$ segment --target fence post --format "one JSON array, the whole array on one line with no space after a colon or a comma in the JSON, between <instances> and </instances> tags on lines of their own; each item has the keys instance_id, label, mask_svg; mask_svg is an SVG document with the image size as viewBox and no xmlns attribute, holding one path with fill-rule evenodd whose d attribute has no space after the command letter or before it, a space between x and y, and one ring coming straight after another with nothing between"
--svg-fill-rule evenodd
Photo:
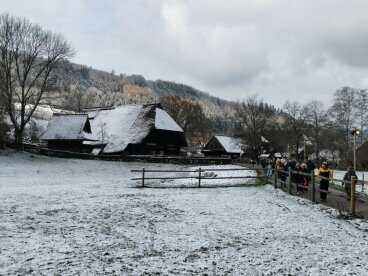
<instances>
[{"instance_id":1,"label":"fence post","mask_svg":"<svg viewBox=\"0 0 368 276\"><path fill-rule=\"evenodd\" d=\"M276 190L277 188L277 179L278 181L277 170L275 166L274 173L274 186Z\"/></svg>"},{"instance_id":2,"label":"fence post","mask_svg":"<svg viewBox=\"0 0 368 276\"><path fill-rule=\"evenodd\" d=\"M145 176L145 168L143 168L142 173L142 187L144 187L145 183L144 184Z\"/></svg>"},{"instance_id":3,"label":"fence post","mask_svg":"<svg viewBox=\"0 0 368 276\"><path fill-rule=\"evenodd\" d=\"M201 187L201 169L200 167L198 173L199 171L198 181L199 179L198 186L199 187Z\"/></svg>"},{"instance_id":4,"label":"fence post","mask_svg":"<svg viewBox=\"0 0 368 276\"><path fill-rule=\"evenodd\" d=\"M353 215L355 215L355 209L356 197L355 193L356 187L356 180L354 176L352 177L351 178L351 193L350 206L350 210Z\"/></svg>"},{"instance_id":5,"label":"fence post","mask_svg":"<svg viewBox=\"0 0 368 276\"><path fill-rule=\"evenodd\" d=\"M363 172L362 181L363 179L362 186L362 191L364 194L364 174Z\"/></svg>"},{"instance_id":6,"label":"fence post","mask_svg":"<svg viewBox=\"0 0 368 276\"><path fill-rule=\"evenodd\" d=\"M291 180L292 172L291 167L289 167L288 170L289 175L288 180L288 192L291 196L292 186L291 186L292 184Z\"/></svg>"},{"instance_id":7,"label":"fence post","mask_svg":"<svg viewBox=\"0 0 368 276\"><path fill-rule=\"evenodd\" d=\"M311 191L311 201L315 203L316 202L315 195L316 190L315 187L315 173L313 169L311 172L311 189L310 187Z\"/></svg>"}]
</instances>

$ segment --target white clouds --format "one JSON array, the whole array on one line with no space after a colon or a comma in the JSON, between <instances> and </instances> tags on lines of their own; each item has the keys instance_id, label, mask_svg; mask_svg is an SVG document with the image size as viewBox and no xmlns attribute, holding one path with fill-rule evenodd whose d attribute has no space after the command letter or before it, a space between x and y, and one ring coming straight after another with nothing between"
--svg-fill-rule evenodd
<instances>
[{"instance_id":1,"label":"white clouds","mask_svg":"<svg viewBox=\"0 0 368 276\"><path fill-rule=\"evenodd\" d=\"M257 28L252 22L243 22L240 24L233 24L231 20L225 20L228 22L219 22L214 20L213 13L214 9L204 10L209 12L209 17L206 17L207 13L201 14L201 7L204 6L202 1L194 1L176 2L172 1L163 3L161 10L163 22L163 29L156 33L153 38L156 46L153 53L166 61L166 63L174 64L175 70L179 70L189 76L193 79L197 79L203 86L212 87L233 84L233 82L244 81L248 80L262 70L266 68L267 64L264 41ZM212 4L216 4L215 0ZM227 19L223 16L223 20Z\"/></svg>"},{"instance_id":2,"label":"white clouds","mask_svg":"<svg viewBox=\"0 0 368 276\"><path fill-rule=\"evenodd\" d=\"M26 16L47 28L63 33L74 45L77 50L76 61L109 71L114 68L116 72L129 73L139 73L150 79L160 78L179 82L183 82L221 97L231 99L240 99L255 93L266 101L281 106L282 94L285 99L305 100L316 97L321 98L329 105L328 99L337 88L344 85L367 87L368 57L366 50L368 46L368 1L364 0L227 0L188 0L184 1L164 0L94 1L81 0L77 1L52 1L40 0L30 1L22 0L10 2L0 0L0 4L4 10L16 15Z\"/></svg>"},{"instance_id":3,"label":"white clouds","mask_svg":"<svg viewBox=\"0 0 368 276\"><path fill-rule=\"evenodd\" d=\"M193 78L199 78L203 84L210 86L226 84L239 79L248 79L259 71L266 67L266 61L264 49L264 43L262 39L259 35L254 25L227 26L214 24L213 26L205 25L194 25L182 13L177 24L173 23L172 20L176 21L176 17L166 16L167 9L165 10L164 18L165 26L168 31L155 38L168 42L165 46L158 49L157 54L164 58L169 59L169 62L174 64Z\"/></svg>"},{"instance_id":4,"label":"white clouds","mask_svg":"<svg viewBox=\"0 0 368 276\"><path fill-rule=\"evenodd\" d=\"M164 25L167 33L170 35L176 36L187 32L187 24L188 24L186 16L184 13L183 9L185 9L181 6L177 6L168 4L164 4L161 10L162 16L165 23Z\"/></svg>"},{"instance_id":5,"label":"white clouds","mask_svg":"<svg viewBox=\"0 0 368 276\"><path fill-rule=\"evenodd\" d=\"M297 101L321 96L326 100L341 85L359 85L368 65L368 55L364 54L368 46L368 30L362 27L368 24L368 2L335 0L322 1L229 1L225 4L221 1L188 0L184 2L164 1L162 12L167 34L160 38L169 44L162 53L156 53L173 65L192 79L196 79L201 87L208 88L219 95L230 97L234 99L244 97L242 91L256 92L267 101L278 100L273 94L289 95Z\"/></svg>"}]
</instances>

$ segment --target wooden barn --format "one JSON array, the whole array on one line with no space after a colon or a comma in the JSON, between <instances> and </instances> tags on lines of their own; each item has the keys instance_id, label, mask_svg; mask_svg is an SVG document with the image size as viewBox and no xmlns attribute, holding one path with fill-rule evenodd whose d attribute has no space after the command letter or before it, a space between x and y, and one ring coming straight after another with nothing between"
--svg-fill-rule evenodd
<instances>
[{"instance_id":1,"label":"wooden barn","mask_svg":"<svg viewBox=\"0 0 368 276\"><path fill-rule=\"evenodd\" d=\"M365 141L358 149L357 147L356 153L357 167L361 169L368 169L368 141Z\"/></svg>"},{"instance_id":2,"label":"wooden barn","mask_svg":"<svg viewBox=\"0 0 368 276\"><path fill-rule=\"evenodd\" d=\"M90 146L104 144L103 154L136 155L179 155L181 148L188 146L183 131L171 117L159 104L141 104L139 105L127 105L114 108L96 109L85 110L89 116L92 132L91 136L94 141L85 141L83 144Z\"/></svg>"},{"instance_id":3,"label":"wooden barn","mask_svg":"<svg viewBox=\"0 0 368 276\"><path fill-rule=\"evenodd\" d=\"M47 128L45 132L41 137L41 140L47 142L47 146L49 149L58 150L77 152L83 153L87 153L91 151L91 146L83 144L86 141L91 141L91 127L88 118L87 114L53 114L50 120Z\"/></svg>"},{"instance_id":4,"label":"wooden barn","mask_svg":"<svg viewBox=\"0 0 368 276\"><path fill-rule=\"evenodd\" d=\"M211 138L207 143L204 148L202 152L207 156L212 156L221 157L230 156L233 158L239 158L243 153L242 147L242 143L240 141L233 137L224 136L216 135Z\"/></svg>"}]
</instances>

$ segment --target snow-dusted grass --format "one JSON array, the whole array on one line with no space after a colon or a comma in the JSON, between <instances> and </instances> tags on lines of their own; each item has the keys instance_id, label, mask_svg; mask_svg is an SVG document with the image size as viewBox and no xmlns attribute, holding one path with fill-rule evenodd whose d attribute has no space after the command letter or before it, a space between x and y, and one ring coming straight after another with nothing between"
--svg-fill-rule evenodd
<instances>
[{"instance_id":1,"label":"snow-dusted grass","mask_svg":"<svg viewBox=\"0 0 368 276\"><path fill-rule=\"evenodd\" d=\"M193 189L171 188L164 189L136 188L136 182L130 181L132 169L148 168L173 169L189 169L185 166L56 159L38 156L32 158L27 154L10 154L0 158L0 275L32 274L36 275L71 274L91 275L100 274L135 275L160 273L166 275L196 275L200 274L219 275L229 274L234 275L347 275L351 273L364 276L368 270L368 258L367 223L360 221L349 222L337 220L335 211L286 194L270 186Z\"/></svg>"}]
</instances>

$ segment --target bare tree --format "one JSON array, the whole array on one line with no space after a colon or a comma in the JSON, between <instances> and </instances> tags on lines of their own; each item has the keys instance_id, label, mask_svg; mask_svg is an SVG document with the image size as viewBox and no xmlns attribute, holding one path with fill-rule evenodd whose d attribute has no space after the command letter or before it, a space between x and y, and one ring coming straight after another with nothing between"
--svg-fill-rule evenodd
<instances>
[{"instance_id":1,"label":"bare tree","mask_svg":"<svg viewBox=\"0 0 368 276\"><path fill-rule=\"evenodd\" d=\"M360 89L356 91L355 96L355 101L354 105L355 111L355 118L357 125L361 131L361 133L362 133L360 137L362 145L364 137L363 135L366 128L368 124L368 94L366 89Z\"/></svg>"},{"instance_id":2,"label":"bare tree","mask_svg":"<svg viewBox=\"0 0 368 276\"><path fill-rule=\"evenodd\" d=\"M0 148L4 148L8 138L8 134L9 128L5 121L4 114L4 110L5 104L3 91L0 88Z\"/></svg>"},{"instance_id":3,"label":"bare tree","mask_svg":"<svg viewBox=\"0 0 368 276\"><path fill-rule=\"evenodd\" d=\"M354 111L355 97L356 89L348 87L344 87L334 92L334 102L330 110L330 111L333 116L335 120L335 127L341 130L344 137L344 142L345 154L348 159L350 150L349 152L350 131L352 130L354 123Z\"/></svg>"},{"instance_id":4,"label":"bare tree","mask_svg":"<svg viewBox=\"0 0 368 276\"><path fill-rule=\"evenodd\" d=\"M324 128L328 122L328 116L327 112L324 108L323 103L319 101L312 101L308 103L307 103L305 107L306 108L307 116L307 123L311 125L312 126L310 134L308 133L309 136L313 138L314 154L315 152L316 159L318 159L320 150L322 136L322 132Z\"/></svg>"},{"instance_id":5,"label":"bare tree","mask_svg":"<svg viewBox=\"0 0 368 276\"><path fill-rule=\"evenodd\" d=\"M288 130L290 135L289 138L291 140L294 151L298 158L299 158L300 151L299 150L302 144L302 139L304 132L305 134L308 113L306 107L303 106L296 102L291 102L287 101L283 107L283 111L285 114L285 119L286 127Z\"/></svg>"},{"instance_id":6,"label":"bare tree","mask_svg":"<svg viewBox=\"0 0 368 276\"><path fill-rule=\"evenodd\" d=\"M211 127L211 123L209 119L205 117L202 107L198 103L182 98L178 96L169 96L162 99L161 103L163 107L172 117L184 131L187 137L200 136L207 136L212 134Z\"/></svg>"},{"instance_id":7,"label":"bare tree","mask_svg":"<svg viewBox=\"0 0 368 276\"><path fill-rule=\"evenodd\" d=\"M248 146L253 159L258 161L258 157L261 152L262 144L262 137L265 133L272 119L272 110L268 108L262 101L258 101L256 97L254 96L248 98L236 106L236 112L237 116L241 122L242 128L242 136L245 142Z\"/></svg>"},{"instance_id":8,"label":"bare tree","mask_svg":"<svg viewBox=\"0 0 368 276\"><path fill-rule=\"evenodd\" d=\"M92 91L88 91L88 89L86 89L77 84L76 87L69 92L65 102L63 105L64 108L72 110L80 113L85 108L92 107L90 106L97 105L103 105L103 101L101 100L97 101L100 103L97 103L96 98L97 97L96 93Z\"/></svg>"},{"instance_id":9,"label":"bare tree","mask_svg":"<svg viewBox=\"0 0 368 276\"><path fill-rule=\"evenodd\" d=\"M56 81L58 65L65 59L74 56L74 51L71 45L59 34L55 34L51 32L43 30L39 25L31 23L25 18L14 17L6 13L0 15L0 89L3 94L5 102L5 111L8 115L14 128L14 137L16 145L20 150L22 147L24 129L39 104L45 97L46 92L52 88Z\"/></svg>"},{"instance_id":10,"label":"bare tree","mask_svg":"<svg viewBox=\"0 0 368 276\"><path fill-rule=\"evenodd\" d=\"M9 128L5 121L3 116L0 111L0 148L4 148L7 141L8 140L8 136Z\"/></svg>"}]
</instances>

